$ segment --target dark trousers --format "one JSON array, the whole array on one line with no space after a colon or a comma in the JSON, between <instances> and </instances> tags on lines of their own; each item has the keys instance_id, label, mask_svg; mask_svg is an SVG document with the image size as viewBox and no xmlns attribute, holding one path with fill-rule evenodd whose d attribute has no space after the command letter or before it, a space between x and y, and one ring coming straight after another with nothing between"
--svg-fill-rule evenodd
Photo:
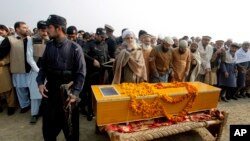
<instances>
[{"instance_id":1,"label":"dark trousers","mask_svg":"<svg viewBox=\"0 0 250 141\"><path fill-rule=\"evenodd\" d=\"M102 84L101 81L102 80L103 80L101 76L102 73L96 72L92 72L94 73L87 73L86 80L84 84L84 86L80 95L81 99L82 99L80 103L80 106L81 110L85 110L86 105L87 107L87 116L91 116L93 113L93 101L92 103L93 93L91 87L91 85L95 85Z\"/></svg>"},{"instance_id":2,"label":"dark trousers","mask_svg":"<svg viewBox=\"0 0 250 141\"><path fill-rule=\"evenodd\" d=\"M71 125L72 130L72 134L70 134L70 127L69 129L67 118L63 108L63 102L62 97L60 93L60 85L48 85L50 84L46 85L48 92L47 94L48 98L43 98L42 103L43 122L42 125L43 136L45 141L56 141L56 139L61 130L63 130L63 131L66 141L79 141L79 113L78 108L76 105L72 110L72 114L71 119L72 127Z\"/></svg>"},{"instance_id":3,"label":"dark trousers","mask_svg":"<svg viewBox=\"0 0 250 141\"><path fill-rule=\"evenodd\" d=\"M235 96L235 93L237 88L233 87L224 86L220 86L222 90L221 89L220 97L227 97L225 98L230 99L234 96Z\"/></svg>"},{"instance_id":4,"label":"dark trousers","mask_svg":"<svg viewBox=\"0 0 250 141\"><path fill-rule=\"evenodd\" d=\"M80 95L81 99L80 105L79 105L81 109L81 110L85 112L85 108L87 105L87 110L86 112L87 116L91 116L93 113L92 98L93 96L90 83L89 82L85 82L83 89Z\"/></svg>"}]
</instances>

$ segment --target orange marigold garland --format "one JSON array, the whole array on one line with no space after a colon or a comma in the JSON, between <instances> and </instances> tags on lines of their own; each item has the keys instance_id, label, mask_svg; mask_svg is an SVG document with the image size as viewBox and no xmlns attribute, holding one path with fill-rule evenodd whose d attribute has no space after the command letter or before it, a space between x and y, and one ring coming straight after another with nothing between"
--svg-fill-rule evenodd
<instances>
[{"instance_id":1,"label":"orange marigold garland","mask_svg":"<svg viewBox=\"0 0 250 141\"><path fill-rule=\"evenodd\" d=\"M121 87L121 94L125 94L131 97L131 100L130 107L133 112L138 115L141 115L146 118L154 117L163 114L171 121L174 122L178 122L182 121L187 114L188 112L192 107L194 101L198 93L198 91L196 87L188 83L184 82L172 82L174 83L167 84L159 83L155 84L143 83L138 84L130 83L124 83L120 85ZM161 101L167 102L172 104L179 103L185 100L185 99L189 99L186 105L183 107L186 107L175 116L172 115L167 113L166 109L162 106ZM168 88L179 88L184 86L187 90L189 92L185 95L177 97L172 97L167 94ZM154 95L156 94L158 95L150 104L144 100L136 100L137 95L138 96Z\"/></svg>"},{"instance_id":2,"label":"orange marigold garland","mask_svg":"<svg viewBox=\"0 0 250 141\"><path fill-rule=\"evenodd\" d=\"M137 100L134 98L131 99L130 107L133 112L138 115L142 115L143 117L148 118L152 117L159 116L162 114L162 106L159 98L157 96L151 104L148 103L144 100Z\"/></svg>"}]
</instances>

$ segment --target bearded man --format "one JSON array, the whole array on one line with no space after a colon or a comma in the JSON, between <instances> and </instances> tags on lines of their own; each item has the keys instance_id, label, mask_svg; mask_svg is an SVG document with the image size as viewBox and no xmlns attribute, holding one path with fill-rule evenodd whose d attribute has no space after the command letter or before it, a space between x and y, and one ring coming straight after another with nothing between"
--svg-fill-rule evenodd
<instances>
[{"instance_id":1,"label":"bearded man","mask_svg":"<svg viewBox=\"0 0 250 141\"><path fill-rule=\"evenodd\" d=\"M184 82L189 73L190 66L191 60L191 56L189 48L187 48L188 46L188 42L185 40L181 40L178 47L174 49L173 50L173 67L172 80L175 81Z\"/></svg>"},{"instance_id":2,"label":"bearded man","mask_svg":"<svg viewBox=\"0 0 250 141\"><path fill-rule=\"evenodd\" d=\"M174 42L171 37L166 37L162 40L161 44L152 49L149 59L150 73L150 82L156 83L159 82L168 82L168 78L172 71L172 59L173 61L172 55L172 51L171 49Z\"/></svg>"},{"instance_id":3,"label":"bearded man","mask_svg":"<svg viewBox=\"0 0 250 141\"><path fill-rule=\"evenodd\" d=\"M117 48L116 52L116 56L114 66L114 78L112 83L114 84L118 84L123 82L127 82L136 83L147 81L147 75L144 58L143 59L143 54L142 50L136 42L135 38L135 34L131 31L127 30L123 32L122 37L124 42L123 42L121 46Z\"/></svg>"},{"instance_id":4,"label":"bearded man","mask_svg":"<svg viewBox=\"0 0 250 141\"><path fill-rule=\"evenodd\" d=\"M145 34L144 36L143 34L142 40L142 44L141 46L144 58L147 71L147 77L149 80L150 76L149 61L149 56L151 52L152 48L151 43L151 35L147 34ZM149 81L148 79L147 81Z\"/></svg>"},{"instance_id":5,"label":"bearded man","mask_svg":"<svg viewBox=\"0 0 250 141\"><path fill-rule=\"evenodd\" d=\"M187 79L189 82L194 82L196 79L199 73L201 65L201 60L200 53L197 51L198 45L196 42L192 42L190 46L191 56L190 71Z\"/></svg>"}]
</instances>

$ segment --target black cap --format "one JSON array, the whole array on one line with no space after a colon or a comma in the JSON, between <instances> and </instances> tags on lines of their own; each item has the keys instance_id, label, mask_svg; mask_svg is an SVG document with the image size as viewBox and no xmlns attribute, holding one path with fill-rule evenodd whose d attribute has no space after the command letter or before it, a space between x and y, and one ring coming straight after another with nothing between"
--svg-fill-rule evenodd
<instances>
[{"instance_id":1,"label":"black cap","mask_svg":"<svg viewBox=\"0 0 250 141\"><path fill-rule=\"evenodd\" d=\"M83 30L79 30L78 33L85 33L85 31Z\"/></svg>"},{"instance_id":2,"label":"black cap","mask_svg":"<svg viewBox=\"0 0 250 141\"><path fill-rule=\"evenodd\" d=\"M144 30L140 30L138 34L138 37L141 37L143 35L148 33Z\"/></svg>"},{"instance_id":3,"label":"black cap","mask_svg":"<svg viewBox=\"0 0 250 141\"><path fill-rule=\"evenodd\" d=\"M77 34L77 28L74 26L69 26L67 29L67 34Z\"/></svg>"},{"instance_id":4,"label":"black cap","mask_svg":"<svg viewBox=\"0 0 250 141\"><path fill-rule=\"evenodd\" d=\"M85 32L83 35L83 38L90 38L90 36L91 36L89 32Z\"/></svg>"},{"instance_id":5,"label":"black cap","mask_svg":"<svg viewBox=\"0 0 250 141\"><path fill-rule=\"evenodd\" d=\"M96 34L98 35L105 36L103 37L107 38L106 31L104 28L97 28L96 30Z\"/></svg>"},{"instance_id":6,"label":"black cap","mask_svg":"<svg viewBox=\"0 0 250 141\"><path fill-rule=\"evenodd\" d=\"M47 27L47 25L45 21L42 20L37 23L37 28L40 29L46 29Z\"/></svg>"},{"instance_id":7,"label":"black cap","mask_svg":"<svg viewBox=\"0 0 250 141\"><path fill-rule=\"evenodd\" d=\"M7 32L9 32L9 29L4 25L0 24L0 29L5 30Z\"/></svg>"},{"instance_id":8,"label":"black cap","mask_svg":"<svg viewBox=\"0 0 250 141\"><path fill-rule=\"evenodd\" d=\"M66 28L67 24L66 19L63 17L56 15L50 15L47 20L47 22L46 20L47 25L58 25Z\"/></svg>"}]
</instances>

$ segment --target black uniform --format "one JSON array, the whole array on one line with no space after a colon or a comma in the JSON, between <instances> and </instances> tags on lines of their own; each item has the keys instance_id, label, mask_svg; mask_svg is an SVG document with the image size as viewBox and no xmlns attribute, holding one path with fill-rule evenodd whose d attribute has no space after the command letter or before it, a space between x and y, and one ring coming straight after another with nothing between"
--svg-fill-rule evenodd
<instances>
[{"instance_id":1,"label":"black uniform","mask_svg":"<svg viewBox=\"0 0 250 141\"><path fill-rule=\"evenodd\" d=\"M108 51L109 55L111 58L115 58L115 54L117 43L116 42L116 38L112 35L108 37L106 41L108 46Z\"/></svg>"},{"instance_id":2,"label":"black uniform","mask_svg":"<svg viewBox=\"0 0 250 141\"><path fill-rule=\"evenodd\" d=\"M104 76L105 68L101 67L102 68L98 68L93 65L94 59L95 59L101 64L108 61L109 57L108 52L108 48L106 43L104 42L88 41L90 42L87 42L83 49L84 50L87 68L88 68L87 71L86 79L88 80L84 85L83 91L81 97L83 99L81 102L81 108L82 112L85 112L85 107L87 104L87 118L88 120L92 120L93 113L92 106L92 96L91 85L104 84Z\"/></svg>"},{"instance_id":3,"label":"black uniform","mask_svg":"<svg viewBox=\"0 0 250 141\"><path fill-rule=\"evenodd\" d=\"M110 35L107 39L106 41L108 46L108 51L110 59L111 58L115 58L115 52L117 47L116 38L112 35ZM108 75L109 79L108 77L108 82L111 83L113 79L114 74L113 69L114 68L109 68L107 69L108 73Z\"/></svg>"},{"instance_id":4,"label":"black uniform","mask_svg":"<svg viewBox=\"0 0 250 141\"><path fill-rule=\"evenodd\" d=\"M38 85L44 84L45 79L47 79L46 87L49 91L45 93L49 98L43 98L42 104L43 114L43 135L45 141L55 141L57 136L62 129L64 133L65 137L67 141L79 141L79 116L78 107L72 108L72 125L73 131L72 135L69 135L69 129L65 114L63 108L62 96L60 94L60 88L61 84L65 84L71 82L69 81L74 81L72 94L78 96L83 86L85 78L86 72L86 66L84 57L82 49L78 44L65 38L60 41L53 40L48 42L43 56L41 62L41 67L38 75L37 80Z\"/></svg>"},{"instance_id":5,"label":"black uniform","mask_svg":"<svg viewBox=\"0 0 250 141\"><path fill-rule=\"evenodd\" d=\"M120 46L123 42L122 36L120 36L116 38L117 47L118 46Z\"/></svg>"}]
</instances>

